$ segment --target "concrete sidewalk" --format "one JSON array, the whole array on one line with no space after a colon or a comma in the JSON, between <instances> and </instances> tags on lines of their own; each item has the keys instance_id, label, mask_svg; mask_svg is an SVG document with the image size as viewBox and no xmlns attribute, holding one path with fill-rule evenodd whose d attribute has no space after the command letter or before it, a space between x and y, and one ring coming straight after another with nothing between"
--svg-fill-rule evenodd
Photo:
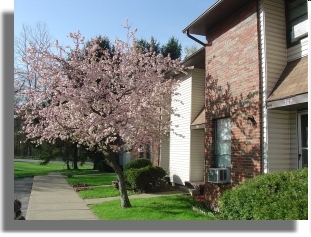
<instances>
[{"instance_id":1,"label":"concrete sidewalk","mask_svg":"<svg viewBox=\"0 0 311 237\"><path fill-rule=\"evenodd\" d=\"M35 176L33 180L32 190L30 196L27 213L26 216L26 220L98 220L97 216L91 211L87 205L67 182L61 174L57 173L51 173L45 176Z\"/></svg>"},{"instance_id":2,"label":"concrete sidewalk","mask_svg":"<svg viewBox=\"0 0 311 237\"><path fill-rule=\"evenodd\" d=\"M114 197L94 199L82 199L78 194L67 182L63 176L59 173L49 173L48 175L42 176L35 176L33 179L33 183L28 205L26 220L99 220L97 216L90 210L88 206L106 201L117 200L121 197ZM161 196L181 194L185 194L185 192L181 190L172 191L150 194L140 194L130 195L128 199L141 198L147 198Z\"/></svg>"}]
</instances>

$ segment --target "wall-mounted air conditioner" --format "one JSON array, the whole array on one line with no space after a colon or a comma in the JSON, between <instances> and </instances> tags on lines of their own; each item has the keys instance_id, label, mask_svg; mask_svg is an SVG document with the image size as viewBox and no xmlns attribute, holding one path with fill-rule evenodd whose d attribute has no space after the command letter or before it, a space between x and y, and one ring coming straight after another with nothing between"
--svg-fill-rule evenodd
<instances>
[{"instance_id":1,"label":"wall-mounted air conditioner","mask_svg":"<svg viewBox=\"0 0 311 237\"><path fill-rule=\"evenodd\" d=\"M294 39L297 39L307 35L308 33L308 20L307 20L300 22L300 23L293 26L292 29L292 35Z\"/></svg>"},{"instance_id":2,"label":"wall-mounted air conditioner","mask_svg":"<svg viewBox=\"0 0 311 237\"><path fill-rule=\"evenodd\" d=\"M208 182L217 183L229 183L231 178L231 175L230 168L210 168L207 174L208 178Z\"/></svg>"}]
</instances>

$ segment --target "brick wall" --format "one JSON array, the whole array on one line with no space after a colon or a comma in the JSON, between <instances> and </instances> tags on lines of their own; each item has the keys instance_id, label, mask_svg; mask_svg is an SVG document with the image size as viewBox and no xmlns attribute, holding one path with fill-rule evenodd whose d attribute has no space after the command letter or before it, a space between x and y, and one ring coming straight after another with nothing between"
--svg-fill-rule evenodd
<instances>
[{"instance_id":1,"label":"brick wall","mask_svg":"<svg viewBox=\"0 0 311 237\"><path fill-rule=\"evenodd\" d=\"M206 68L207 72L206 85L206 133L205 142L206 146L205 155L205 171L214 166L214 151L215 139L214 135L215 119L225 117L231 117L231 183L222 185L205 182L205 194L208 204L212 207L218 206L218 199L223 190L234 187L237 183L242 183L245 179L253 177L261 172L261 123L260 80L259 46L258 31L257 1L251 1L249 3L209 32L207 33L207 37L212 44L206 47ZM253 116L255 121L247 120L247 116Z\"/></svg>"}]
</instances>

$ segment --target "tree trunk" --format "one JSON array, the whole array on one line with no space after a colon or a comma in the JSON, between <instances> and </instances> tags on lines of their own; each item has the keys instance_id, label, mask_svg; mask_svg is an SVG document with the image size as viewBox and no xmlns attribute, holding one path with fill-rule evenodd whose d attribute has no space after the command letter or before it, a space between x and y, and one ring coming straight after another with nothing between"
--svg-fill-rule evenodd
<instances>
[{"instance_id":1,"label":"tree trunk","mask_svg":"<svg viewBox=\"0 0 311 237\"><path fill-rule=\"evenodd\" d=\"M31 144L29 140L27 140L27 158L32 157L31 146Z\"/></svg>"},{"instance_id":2,"label":"tree trunk","mask_svg":"<svg viewBox=\"0 0 311 237\"><path fill-rule=\"evenodd\" d=\"M69 159L68 157L66 160L67 170L70 170Z\"/></svg>"},{"instance_id":3,"label":"tree trunk","mask_svg":"<svg viewBox=\"0 0 311 237\"><path fill-rule=\"evenodd\" d=\"M66 164L67 168L67 170L70 170L69 161L69 153L68 148L65 144L64 146L64 151L62 146L61 148L60 146L61 150L61 155L63 160Z\"/></svg>"},{"instance_id":4,"label":"tree trunk","mask_svg":"<svg viewBox=\"0 0 311 237\"><path fill-rule=\"evenodd\" d=\"M109 164L111 164L112 167L115 171L117 175L119 182L119 188L121 203L121 208L128 208L132 206L128 197L125 180L123 172L120 167L117 163L115 157L117 154L116 152L115 154L111 154L107 156L105 156L105 159L107 159Z\"/></svg>"},{"instance_id":5,"label":"tree trunk","mask_svg":"<svg viewBox=\"0 0 311 237\"><path fill-rule=\"evenodd\" d=\"M75 142L73 145L73 168L74 170L78 170L78 164L77 166L78 162L78 150L77 145Z\"/></svg>"}]
</instances>

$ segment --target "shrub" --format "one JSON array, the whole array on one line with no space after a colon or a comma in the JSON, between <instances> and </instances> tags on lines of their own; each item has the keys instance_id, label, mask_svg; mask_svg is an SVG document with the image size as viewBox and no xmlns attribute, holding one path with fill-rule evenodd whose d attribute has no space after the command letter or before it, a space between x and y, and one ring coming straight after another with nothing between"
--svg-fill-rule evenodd
<instances>
[{"instance_id":1,"label":"shrub","mask_svg":"<svg viewBox=\"0 0 311 237\"><path fill-rule=\"evenodd\" d=\"M226 190L220 198L220 218L228 220L308 220L308 168L297 170L266 174L260 175L246 181L232 190Z\"/></svg>"},{"instance_id":2,"label":"shrub","mask_svg":"<svg viewBox=\"0 0 311 237\"><path fill-rule=\"evenodd\" d=\"M94 166L93 167L94 170L98 170L98 164L100 161L104 161L105 157L103 153L101 152L94 152L90 154L90 158L93 162Z\"/></svg>"},{"instance_id":3,"label":"shrub","mask_svg":"<svg viewBox=\"0 0 311 237\"><path fill-rule=\"evenodd\" d=\"M97 168L99 172L114 173L114 169L110 166L103 160L99 161L97 164Z\"/></svg>"},{"instance_id":4,"label":"shrub","mask_svg":"<svg viewBox=\"0 0 311 237\"><path fill-rule=\"evenodd\" d=\"M73 175L71 171L67 171L66 174L67 177L73 177Z\"/></svg>"},{"instance_id":5,"label":"shrub","mask_svg":"<svg viewBox=\"0 0 311 237\"><path fill-rule=\"evenodd\" d=\"M136 169L141 168L148 166L152 166L152 164L150 160L145 158L139 158L137 159L136 159L130 162L125 165L124 165L123 169L124 171L130 169L134 169L132 168Z\"/></svg>"},{"instance_id":6,"label":"shrub","mask_svg":"<svg viewBox=\"0 0 311 237\"><path fill-rule=\"evenodd\" d=\"M134 191L147 192L166 175L166 173L164 169L160 167L154 166L147 166L145 167L136 169L134 168L125 170L124 173L126 181L131 187Z\"/></svg>"}]
</instances>

